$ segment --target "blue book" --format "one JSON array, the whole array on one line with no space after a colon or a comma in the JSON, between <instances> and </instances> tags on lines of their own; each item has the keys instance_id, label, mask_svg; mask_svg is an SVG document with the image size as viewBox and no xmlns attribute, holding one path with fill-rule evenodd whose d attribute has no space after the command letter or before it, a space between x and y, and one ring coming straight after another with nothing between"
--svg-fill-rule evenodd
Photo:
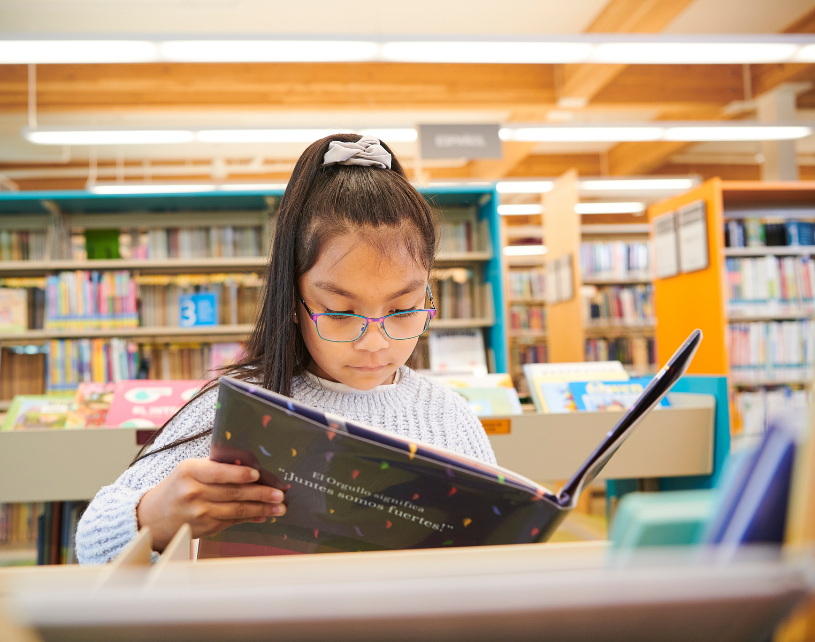
<instances>
[{"instance_id":1,"label":"blue book","mask_svg":"<svg viewBox=\"0 0 815 642\"><path fill-rule=\"evenodd\" d=\"M568 387L577 411L623 411L631 408L651 381L651 378L636 378L625 381L603 381L569 382ZM663 407L670 407L667 397L663 397L659 405Z\"/></svg>"}]
</instances>

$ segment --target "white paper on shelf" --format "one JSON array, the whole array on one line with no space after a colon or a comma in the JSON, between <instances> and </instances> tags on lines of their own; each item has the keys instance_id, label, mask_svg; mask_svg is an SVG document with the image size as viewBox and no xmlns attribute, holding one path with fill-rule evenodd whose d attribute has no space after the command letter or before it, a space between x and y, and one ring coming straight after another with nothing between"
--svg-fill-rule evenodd
<instances>
[{"instance_id":1,"label":"white paper on shelf","mask_svg":"<svg viewBox=\"0 0 815 642\"><path fill-rule=\"evenodd\" d=\"M676 228L676 215L674 211L655 217L652 222L655 242L654 249L657 278L667 278L678 274L678 252Z\"/></svg>"},{"instance_id":2,"label":"white paper on shelf","mask_svg":"<svg viewBox=\"0 0 815 642\"><path fill-rule=\"evenodd\" d=\"M679 250L680 268L683 273L701 270L708 266L708 245L705 201L701 200L678 210L677 219L679 234Z\"/></svg>"}]
</instances>

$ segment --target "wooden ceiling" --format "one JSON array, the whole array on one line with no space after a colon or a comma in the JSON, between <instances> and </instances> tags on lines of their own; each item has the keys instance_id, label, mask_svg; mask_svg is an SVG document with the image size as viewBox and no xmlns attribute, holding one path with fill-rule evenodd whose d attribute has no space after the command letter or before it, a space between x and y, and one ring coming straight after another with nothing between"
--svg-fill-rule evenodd
<instances>
[{"instance_id":1,"label":"wooden ceiling","mask_svg":"<svg viewBox=\"0 0 815 642\"><path fill-rule=\"evenodd\" d=\"M752 65L746 71L742 65L480 65L363 63L298 64L161 64L40 65L37 69L37 112L43 114L84 113L92 119L94 114L203 113L254 111L286 112L443 110L508 113L510 121L532 122L550 119L553 111L570 116L563 99L585 102L585 107L571 110L576 121L596 113L604 118L637 110L650 110L658 120L717 120L735 117L724 109L731 103L757 97L787 82L815 82L815 65ZM759 165L692 165L671 163L670 158L689 147L688 143L620 143L601 153L540 153L536 144L507 143L501 161L475 161L456 167L426 167L426 178L484 178L554 176L574 167L583 175L697 174L730 178L759 178ZM611 0L586 31L608 33L659 33L693 0ZM0 65L0 115L25 114L28 102L27 68L22 65ZM13 178L21 189L83 188L86 176L45 177ZM11 161L0 164L0 172L51 166L66 169L88 166L85 160L59 164L29 164ZM815 33L815 8L784 31ZM240 176L230 174L231 179L257 180L286 178L286 171ZM799 96L800 109L815 109L815 89ZM811 177L810 168L802 167L802 176ZM203 165L201 176L206 180L210 175Z\"/></svg>"}]
</instances>

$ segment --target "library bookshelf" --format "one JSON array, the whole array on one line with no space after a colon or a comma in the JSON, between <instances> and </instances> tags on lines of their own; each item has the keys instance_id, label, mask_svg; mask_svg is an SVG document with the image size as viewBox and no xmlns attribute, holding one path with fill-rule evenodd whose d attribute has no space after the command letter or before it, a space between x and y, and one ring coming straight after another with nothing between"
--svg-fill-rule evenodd
<instances>
[{"instance_id":1,"label":"library bookshelf","mask_svg":"<svg viewBox=\"0 0 815 642\"><path fill-rule=\"evenodd\" d=\"M815 222L815 182L755 182L712 179L686 193L650 206L648 220L701 202L705 204L708 265L703 269L655 280L655 304L658 318L657 337L659 364L666 361L673 346L695 328L701 328L706 337L688 373L727 375L731 392L732 420L731 430L734 434L761 431L767 418L768 405L758 406L759 426L744 411L773 391L800 391L803 399L813 390L814 379L811 347L814 339L812 325L815 315L811 298L812 287L805 272L815 253L814 245L764 245L761 238L752 238L751 246L728 246L725 228L731 223L748 223L762 230L767 223ZM792 343L779 353L772 342L778 332L788 332ZM778 293L773 286L791 275L793 280L783 282ZM748 336L750 343L739 342L741 335ZM736 240L731 233L730 245Z\"/></svg>"}]
</instances>

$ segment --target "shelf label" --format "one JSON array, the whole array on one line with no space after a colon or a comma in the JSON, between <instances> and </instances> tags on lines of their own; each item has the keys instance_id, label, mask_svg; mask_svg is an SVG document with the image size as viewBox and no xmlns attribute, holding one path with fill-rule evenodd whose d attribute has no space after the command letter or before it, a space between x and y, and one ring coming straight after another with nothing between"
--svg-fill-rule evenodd
<instances>
[{"instance_id":1,"label":"shelf label","mask_svg":"<svg viewBox=\"0 0 815 642\"><path fill-rule=\"evenodd\" d=\"M207 293L189 294L182 294L179 298L179 325L182 327L213 326L218 325L218 305L216 293L208 292Z\"/></svg>"},{"instance_id":2,"label":"shelf label","mask_svg":"<svg viewBox=\"0 0 815 642\"><path fill-rule=\"evenodd\" d=\"M507 418L495 419L481 417L480 420L484 429L487 434L511 434L511 420Z\"/></svg>"},{"instance_id":3,"label":"shelf label","mask_svg":"<svg viewBox=\"0 0 815 642\"><path fill-rule=\"evenodd\" d=\"M670 212L653 218L652 223L654 230L654 252L657 278L667 278L677 275L679 271L678 250L676 227L676 212Z\"/></svg>"},{"instance_id":4,"label":"shelf label","mask_svg":"<svg viewBox=\"0 0 815 642\"><path fill-rule=\"evenodd\" d=\"M679 247L679 253L681 272L686 273L701 270L708 267L708 244L706 218L706 208L704 199L682 208L678 211Z\"/></svg>"},{"instance_id":5,"label":"shelf label","mask_svg":"<svg viewBox=\"0 0 815 642\"><path fill-rule=\"evenodd\" d=\"M500 125L496 124L444 124L440 125L419 125L421 156L426 159L441 159L460 158L471 159L502 158L502 145L499 136Z\"/></svg>"}]
</instances>

